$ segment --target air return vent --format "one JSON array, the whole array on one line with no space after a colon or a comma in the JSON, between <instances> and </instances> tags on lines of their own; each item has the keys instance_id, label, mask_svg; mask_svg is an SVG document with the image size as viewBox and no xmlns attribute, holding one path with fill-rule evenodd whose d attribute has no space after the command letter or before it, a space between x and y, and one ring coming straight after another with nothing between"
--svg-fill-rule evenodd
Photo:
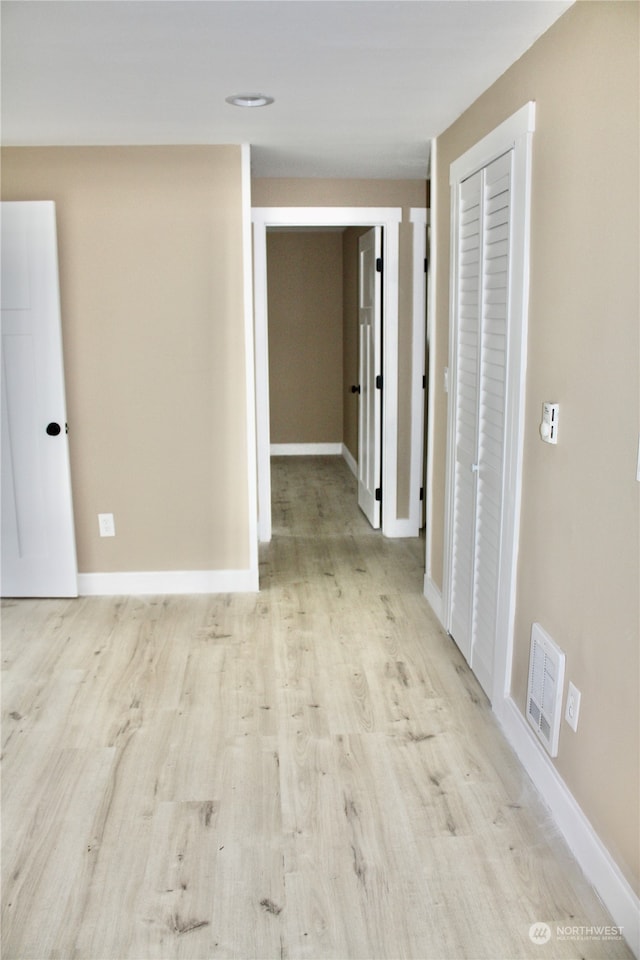
<instances>
[{"instance_id":1,"label":"air return vent","mask_svg":"<svg viewBox=\"0 0 640 960\"><path fill-rule=\"evenodd\" d=\"M565 663L565 655L537 622L532 625L526 718L549 753L553 757L557 757Z\"/></svg>"}]
</instances>

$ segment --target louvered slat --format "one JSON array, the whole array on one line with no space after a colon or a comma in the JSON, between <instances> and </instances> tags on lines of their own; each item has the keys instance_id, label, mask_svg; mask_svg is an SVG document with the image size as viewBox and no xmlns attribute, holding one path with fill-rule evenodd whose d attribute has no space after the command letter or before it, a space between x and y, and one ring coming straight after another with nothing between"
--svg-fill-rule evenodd
<instances>
[{"instance_id":1,"label":"louvered slat","mask_svg":"<svg viewBox=\"0 0 640 960\"><path fill-rule=\"evenodd\" d=\"M506 154L484 170L483 219L482 229L483 251L481 289L479 398L478 405L478 455L479 469L477 490L473 597L471 666L490 697L496 630L496 616L500 561L500 539L502 508L502 483L504 440L504 417L509 274L510 156Z\"/></svg>"},{"instance_id":2,"label":"louvered slat","mask_svg":"<svg viewBox=\"0 0 640 960\"><path fill-rule=\"evenodd\" d=\"M478 353L480 341L479 317L481 297L480 279L481 271L481 177L477 175L460 186L457 243L457 270L455 296L457 336L455 428L456 455L453 488L453 524L451 602L451 631L465 656L469 661L471 650L471 624L474 570L475 480L470 468L476 457L478 406Z\"/></svg>"}]
</instances>

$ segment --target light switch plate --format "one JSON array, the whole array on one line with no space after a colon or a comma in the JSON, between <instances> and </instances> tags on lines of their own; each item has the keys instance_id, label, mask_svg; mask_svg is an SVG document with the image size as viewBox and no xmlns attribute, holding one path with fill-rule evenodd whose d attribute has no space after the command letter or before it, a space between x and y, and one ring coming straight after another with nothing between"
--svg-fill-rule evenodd
<instances>
[{"instance_id":1,"label":"light switch plate","mask_svg":"<svg viewBox=\"0 0 640 960\"><path fill-rule=\"evenodd\" d=\"M577 731L578 719L579 715L581 695L579 690L575 687L573 683L569 681L567 696L565 715L565 720L574 731Z\"/></svg>"},{"instance_id":2,"label":"light switch plate","mask_svg":"<svg viewBox=\"0 0 640 960\"><path fill-rule=\"evenodd\" d=\"M559 404L552 402L544 402L542 412L542 421L540 425L540 436L543 441L550 444L557 444L558 440L558 430Z\"/></svg>"}]
</instances>

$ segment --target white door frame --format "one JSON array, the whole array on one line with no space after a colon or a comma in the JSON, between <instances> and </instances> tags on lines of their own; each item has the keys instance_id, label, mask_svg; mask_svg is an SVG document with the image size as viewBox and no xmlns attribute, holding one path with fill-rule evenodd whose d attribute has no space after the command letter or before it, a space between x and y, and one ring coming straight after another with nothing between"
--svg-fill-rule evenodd
<instances>
[{"instance_id":1,"label":"white door frame","mask_svg":"<svg viewBox=\"0 0 640 960\"><path fill-rule=\"evenodd\" d=\"M456 360L454 281L456 270L455 230L458 184L509 150L514 149L512 184L512 218L510 264L509 317L505 403L504 456L499 583L491 702L494 711L501 719L504 704L509 696L511 683L522 478L529 285L529 249L532 137L535 126L535 102L529 102L454 162L450 167L451 213L450 321L449 368L450 379L455 380ZM455 445L454 399L456 395L456 382L450 382L448 411L443 588L444 629L451 629L451 591L453 528L452 485L454 473Z\"/></svg>"},{"instance_id":2,"label":"white door frame","mask_svg":"<svg viewBox=\"0 0 640 960\"><path fill-rule=\"evenodd\" d=\"M423 485L423 465L425 453L424 433L426 396L424 387L427 334L427 306L426 302L427 274L425 267L427 259L427 225L429 221L429 211L425 208L410 208L409 217L413 230L412 254L413 258L412 278L412 375L411 412L411 452L409 514L410 536L418 536L422 523L422 502L420 498L420 489ZM422 497L426 497L425 489Z\"/></svg>"},{"instance_id":3,"label":"white door frame","mask_svg":"<svg viewBox=\"0 0 640 960\"><path fill-rule=\"evenodd\" d=\"M269 542L272 533L271 510L268 338L267 257L266 227L382 226L383 230L384 281L383 286L383 362L382 447L382 533L389 537L402 536L402 521L397 522L397 430L399 225L402 219L402 208L388 207L253 207L252 214L254 241L254 302L258 507L258 532L260 542Z\"/></svg>"}]
</instances>

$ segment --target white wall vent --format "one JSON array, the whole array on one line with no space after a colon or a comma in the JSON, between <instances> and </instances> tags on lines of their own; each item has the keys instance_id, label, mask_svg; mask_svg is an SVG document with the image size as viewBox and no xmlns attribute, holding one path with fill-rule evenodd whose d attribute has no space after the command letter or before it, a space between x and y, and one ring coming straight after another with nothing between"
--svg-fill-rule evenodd
<instances>
[{"instance_id":1,"label":"white wall vent","mask_svg":"<svg viewBox=\"0 0 640 960\"><path fill-rule=\"evenodd\" d=\"M565 655L538 623L532 624L526 716L529 722L551 757L557 756L560 725L565 663Z\"/></svg>"}]
</instances>

